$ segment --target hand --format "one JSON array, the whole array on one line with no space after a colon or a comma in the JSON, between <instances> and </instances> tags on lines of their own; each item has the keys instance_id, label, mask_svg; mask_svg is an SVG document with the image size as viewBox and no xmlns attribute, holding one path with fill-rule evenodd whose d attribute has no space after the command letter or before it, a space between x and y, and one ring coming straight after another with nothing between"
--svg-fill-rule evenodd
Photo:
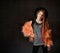
<instances>
[{"instance_id":1,"label":"hand","mask_svg":"<svg viewBox=\"0 0 60 53\"><path fill-rule=\"evenodd\" d=\"M51 46L47 46L48 51L52 50L51 49Z\"/></svg>"},{"instance_id":2,"label":"hand","mask_svg":"<svg viewBox=\"0 0 60 53\"><path fill-rule=\"evenodd\" d=\"M29 37L29 42L33 42L33 38Z\"/></svg>"}]
</instances>

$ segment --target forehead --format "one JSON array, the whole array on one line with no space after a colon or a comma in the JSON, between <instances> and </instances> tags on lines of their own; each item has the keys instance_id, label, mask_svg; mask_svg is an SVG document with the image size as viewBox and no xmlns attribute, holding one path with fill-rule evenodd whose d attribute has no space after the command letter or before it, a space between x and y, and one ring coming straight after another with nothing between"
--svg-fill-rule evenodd
<instances>
[{"instance_id":1,"label":"forehead","mask_svg":"<svg viewBox=\"0 0 60 53\"><path fill-rule=\"evenodd\" d=\"M36 13L39 14L44 14L44 11L40 10Z\"/></svg>"}]
</instances>

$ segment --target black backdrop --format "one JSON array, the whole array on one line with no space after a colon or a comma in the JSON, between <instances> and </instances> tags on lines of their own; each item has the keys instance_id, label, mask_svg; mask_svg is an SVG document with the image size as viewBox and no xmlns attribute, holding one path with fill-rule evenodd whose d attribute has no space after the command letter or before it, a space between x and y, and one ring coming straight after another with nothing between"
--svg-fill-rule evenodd
<instances>
[{"instance_id":1,"label":"black backdrop","mask_svg":"<svg viewBox=\"0 0 60 53\"><path fill-rule=\"evenodd\" d=\"M49 52L54 53L59 53L60 51L59 52L60 48L59 50L60 46L60 42L59 44L60 41L59 37L60 38L59 34L60 36L59 32L60 34L59 28L60 30L60 5L59 7L60 4L58 0L1 0L0 3L1 4L0 9L1 14L0 15L1 21L1 25L0 25L2 30L1 31L0 40L1 38L0 42L1 46L0 44L1 48L0 46L2 52L5 53L5 52L8 53L31 53L32 51L32 44L29 42L28 42L27 38L24 38L22 33L21 32L21 28L25 21L26 22L28 20L29 20L33 19L34 15L33 17L34 11L34 9L40 6L45 7L48 11L49 14L48 19L50 26L52 29L52 33L53 37L52 35L53 38L52 38L54 42L54 46L53 46L51 51Z\"/></svg>"}]
</instances>

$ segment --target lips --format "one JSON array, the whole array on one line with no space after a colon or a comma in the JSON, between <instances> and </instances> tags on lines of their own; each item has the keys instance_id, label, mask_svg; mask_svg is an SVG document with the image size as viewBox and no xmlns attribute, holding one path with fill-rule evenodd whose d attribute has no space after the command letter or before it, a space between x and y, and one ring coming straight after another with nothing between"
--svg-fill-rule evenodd
<instances>
[{"instance_id":1,"label":"lips","mask_svg":"<svg viewBox=\"0 0 60 53\"><path fill-rule=\"evenodd\" d=\"M44 18L41 18L41 22L43 19Z\"/></svg>"},{"instance_id":2,"label":"lips","mask_svg":"<svg viewBox=\"0 0 60 53\"><path fill-rule=\"evenodd\" d=\"M42 21L44 19L42 17L38 20Z\"/></svg>"}]
</instances>

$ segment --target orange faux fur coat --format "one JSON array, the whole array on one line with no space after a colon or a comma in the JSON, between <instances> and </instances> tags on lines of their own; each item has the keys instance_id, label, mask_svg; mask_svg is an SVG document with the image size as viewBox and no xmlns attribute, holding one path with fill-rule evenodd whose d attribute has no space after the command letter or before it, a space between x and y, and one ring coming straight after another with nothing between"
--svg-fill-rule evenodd
<instances>
[{"instance_id":1,"label":"orange faux fur coat","mask_svg":"<svg viewBox=\"0 0 60 53\"><path fill-rule=\"evenodd\" d=\"M42 39L43 41L45 46L52 46L53 44L52 38L50 37L52 37L51 33L51 29L49 27L48 21L45 22L45 24L43 20L42 29ZM34 34L35 35L33 32L32 23L32 21L27 21L22 27L22 31L24 35L24 37L28 37L31 42L33 42L34 38Z\"/></svg>"}]
</instances>

